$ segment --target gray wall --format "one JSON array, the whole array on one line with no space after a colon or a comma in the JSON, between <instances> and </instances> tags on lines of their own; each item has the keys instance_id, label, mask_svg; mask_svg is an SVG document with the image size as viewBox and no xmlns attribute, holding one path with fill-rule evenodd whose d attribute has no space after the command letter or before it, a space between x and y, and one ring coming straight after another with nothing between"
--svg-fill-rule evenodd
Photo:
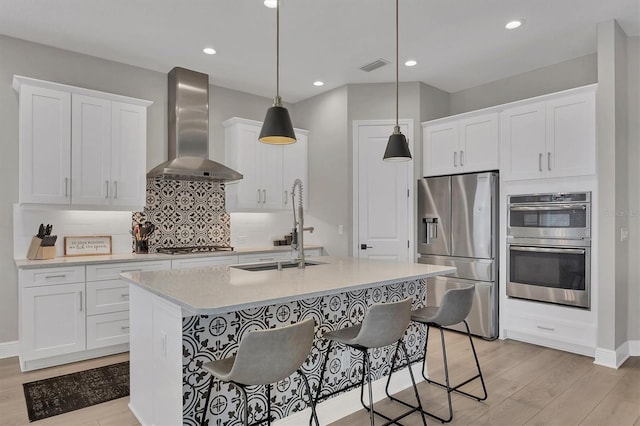
<instances>
[{"instance_id":1,"label":"gray wall","mask_svg":"<svg viewBox=\"0 0 640 426\"><path fill-rule=\"evenodd\" d=\"M298 103L294 105L291 114L295 127L311 129L308 144L308 161L309 196L306 223L316 228L314 232L321 235L325 249L329 255L348 255L349 237L351 233L351 217L349 211L350 199L349 188L351 164L349 162L349 153L347 108L348 100L346 85ZM344 234L338 235L338 225L344 225Z\"/></svg>"},{"instance_id":2,"label":"gray wall","mask_svg":"<svg viewBox=\"0 0 640 426\"><path fill-rule=\"evenodd\" d=\"M640 36L627 39L628 55L628 75L629 79L628 92L628 105L629 119L628 134L629 142L628 153L629 193L628 197L629 201L629 268L628 313L628 340L640 341L640 261L640 203L640 76Z\"/></svg>"},{"instance_id":3,"label":"gray wall","mask_svg":"<svg viewBox=\"0 0 640 426\"><path fill-rule=\"evenodd\" d=\"M570 60L479 86L451 94L451 114L456 114L528 98L556 92L597 82L597 56L596 53Z\"/></svg>"}]
</instances>

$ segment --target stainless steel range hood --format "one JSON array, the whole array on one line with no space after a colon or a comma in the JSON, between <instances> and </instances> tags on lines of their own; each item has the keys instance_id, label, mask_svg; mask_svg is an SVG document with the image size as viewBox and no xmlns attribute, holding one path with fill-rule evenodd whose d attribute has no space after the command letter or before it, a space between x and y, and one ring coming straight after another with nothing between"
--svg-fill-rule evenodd
<instances>
[{"instance_id":1,"label":"stainless steel range hood","mask_svg":"<svg viewBox=\"0 0 640 426\"><path fill-rule=\"evenodd\" d=\"M180 180L200 180L230 182L242 179L243 175L227 167L208 158L209 112L209 92L208 75L175 66L168 75L168 161L157 166L147 173L147 177Z\"/></svg>"}]
</instances>

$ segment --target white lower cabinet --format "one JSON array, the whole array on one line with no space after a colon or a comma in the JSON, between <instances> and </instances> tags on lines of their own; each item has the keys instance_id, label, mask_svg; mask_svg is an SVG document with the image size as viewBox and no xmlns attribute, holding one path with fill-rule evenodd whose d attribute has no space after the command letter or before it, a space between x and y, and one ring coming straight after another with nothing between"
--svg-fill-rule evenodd
<instances>
[{"instance_id":1,"label":"white lower cabinet","mask_svg":"<svg viewBox=\"0 0 640 426\"><path fill-rule=\"evenodd\" d=\"M86 332L87 338L87 349L93 349L116 345L129 343L129 315L128 306L126 311L89 316L87 318L87 328Z\"/></svg>"},{"instance_id":2,"label":"white lower cabinet","mask_svg":"<svg viewBox=\"0 0 640 426\"><path fill-rule=\"evenodd\" d=\"M239 255L238 257L239 263L253 263L273 261L290 260L291 258L291 251L285 252L267 252L260 254L253 254Z\"/></svg>"},{"instance_id":3,"label":"white lower cabinet","mask_svg":"<svg viewBox=\"0 0 640 426\"><path fill-rule=\"evenodd\" d=\"M60 284L21 288L20 333L20 357L23 362L36 359L62 355L80 351L85 349L85 324L84 281L75 283Z\"/></svg>"}]
</instances>

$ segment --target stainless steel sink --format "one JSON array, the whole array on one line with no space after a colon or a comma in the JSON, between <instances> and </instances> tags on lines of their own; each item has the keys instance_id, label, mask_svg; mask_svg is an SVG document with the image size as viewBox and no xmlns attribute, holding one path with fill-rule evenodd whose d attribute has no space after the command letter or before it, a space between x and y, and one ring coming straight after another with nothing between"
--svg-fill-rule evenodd
<instances>
[{"instance_id":1,"label":"stainless steel sink","mask_svg":"<svg viewBox=\"0 0 640 426\"><path fill-rule=\"evenodd\" d=\"M277 270L279 269L278 264L280 264L282 269L294 268L298 268L298 262L284 261L279 262L269 262L250 264L246 264L234 265L230 267L250 271L258 271ZM313 266L318 265L325 264L325 262L305 261L305 266Z\"/></svg>"}]
</instances>

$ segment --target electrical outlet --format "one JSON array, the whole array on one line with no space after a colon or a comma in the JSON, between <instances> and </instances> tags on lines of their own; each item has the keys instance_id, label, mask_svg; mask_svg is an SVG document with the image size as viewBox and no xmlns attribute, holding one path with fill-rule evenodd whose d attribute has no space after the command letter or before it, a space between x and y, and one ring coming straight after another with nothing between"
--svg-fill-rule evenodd
<instances>
[{"instance_id":1,"label":"electrical outlet","mask_svg":"<svg viewBox=\"0 0 640 426\"><path fill-rule=\"evenodd\" d=\"M344 225L338 225L338 235L343 235L344 233Z\"/></svg>"}]
</instances>

